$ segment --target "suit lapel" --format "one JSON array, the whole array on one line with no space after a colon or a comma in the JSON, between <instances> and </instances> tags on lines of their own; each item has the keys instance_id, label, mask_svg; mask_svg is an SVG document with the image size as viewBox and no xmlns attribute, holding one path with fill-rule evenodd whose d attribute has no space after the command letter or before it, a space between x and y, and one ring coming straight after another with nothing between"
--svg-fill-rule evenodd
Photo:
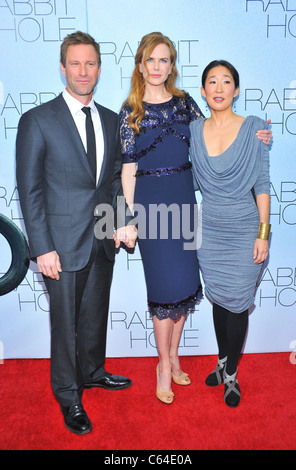
<instances>
[{"instance_id":1,"label":"suit lapel","mask_svg":"<svg viewBox=\"0 0 296 470\"><path fill-rule=\"evenodd\" d=\"M65 129L65 134L69 136L69 146L71 146L75 149L74 154L78 155L84 166L87 171L94 182L95 182L93 175L88 162L86 153L81 139L77 128L75 122L67 105L61 93L53 103L53 110L55 113L55 118L59 123L60 126Z\"/></svg>"}]
</instances>

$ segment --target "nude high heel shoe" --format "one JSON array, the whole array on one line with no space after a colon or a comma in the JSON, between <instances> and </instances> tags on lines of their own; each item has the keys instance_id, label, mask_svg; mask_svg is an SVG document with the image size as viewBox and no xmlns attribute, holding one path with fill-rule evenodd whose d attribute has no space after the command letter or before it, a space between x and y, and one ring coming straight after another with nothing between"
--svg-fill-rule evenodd
<instances>
[{"instance_id":1,"label":"nude high heel shoe","mask_svg":"<svg viewBox=\"0 0 296 470\"><path fill-rule=\"evenodd\" d=\"M156 394L157 398L161 401L166 404L170 404L173 403L174 398L174 394L172 391L164 392L159 390L158 386L157 385ZM157 380L159 376L159 369L158 364L156 370Z\"/></svg>"},{"instance_id":2,"label":"nude high heel shoe","mask_svg":"<svg viewBox=\"0 0 296 470\"><path fill-rule=\"evenodd\" d=\"M172 377L174 382L179 385L184 385L184 386L192 384L191 383L191 381L187 373L183 372L182 371L181 375L177 376L172 373Z\"/></svg>"}]
</instances>

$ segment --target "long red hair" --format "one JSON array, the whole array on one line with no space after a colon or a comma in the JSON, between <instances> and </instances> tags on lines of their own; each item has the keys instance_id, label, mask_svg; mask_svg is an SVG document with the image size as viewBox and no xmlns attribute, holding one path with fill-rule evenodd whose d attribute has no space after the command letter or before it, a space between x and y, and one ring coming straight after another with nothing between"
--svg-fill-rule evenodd
<instances>
[{"instance_id":1,"label":"long red hair","mask_svg":"<svg viewBox=\"0 0 296 470\"><path fill-rule=\"evenodd\" d=\"M143 101L145 90L145 81L142 74L139 70L139 65L143 59L144 65L157 45L161 44L165 44L169 47L171 63L171 72L165 83L166 90L170 95L185 98L186 93L175 86L176 79L178 74L176 64L177 52L171 40L166 36L159 32L152 32L143 37L138 48L135 58L135 66L131 80L131 91L126 102L131 106L132 110L128 118L129 125L139 134L140 124L144 116Z\"/></svg>"}]
</instances>

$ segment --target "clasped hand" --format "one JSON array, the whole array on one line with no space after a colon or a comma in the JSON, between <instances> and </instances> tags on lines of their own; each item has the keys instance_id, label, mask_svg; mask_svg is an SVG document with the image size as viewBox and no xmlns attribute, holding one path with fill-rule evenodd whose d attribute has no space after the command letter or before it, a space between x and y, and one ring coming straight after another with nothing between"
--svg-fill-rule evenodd
<instances>
[{"instance_id":1,"label":"clasped hand","mask_svg":"<svg viewBox=\"0 0 296 470\"><path fill-rule=\"evenodd\" d=\"M128 248L134 248L136 243L137 237L137 230L135 226L133 225L127 225L129 226L122 227L116 230L114 234L114 239L116 248L119 248L122 241Z\"/></svg>"},{"instance_id":2,"label":"clasped hand","mask_svg":"<svg viewBox=\"0 0 296 470\"><path fill-rule=\"evenodd\" d=\"M46 253L37 257L37 263L39 270L43 275L52 279L59 280L59 275L62 271L60 260L58 255L56 251L52 251L48 253Z\"/></svg>"}]
</instances>

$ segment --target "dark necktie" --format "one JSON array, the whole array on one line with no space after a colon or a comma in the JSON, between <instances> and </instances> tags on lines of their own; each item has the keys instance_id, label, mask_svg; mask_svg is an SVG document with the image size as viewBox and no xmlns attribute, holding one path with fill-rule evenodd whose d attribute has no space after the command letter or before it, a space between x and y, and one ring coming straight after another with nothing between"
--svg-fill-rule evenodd
<instances>
[{"instance_id":1,"label":"dark necktie","mask_svg":"<svg viewBox=\"0 0 296 470\"><path fill-rule=\"evenodd\" d=\"M83 107L82 110L86 115L86 126L87 148L87 155L89 163L90 166L92 171L95 178L96 180L96 142L93 124L91 116L91 109L88 107Z\"/></svg>"}]
</instances>

